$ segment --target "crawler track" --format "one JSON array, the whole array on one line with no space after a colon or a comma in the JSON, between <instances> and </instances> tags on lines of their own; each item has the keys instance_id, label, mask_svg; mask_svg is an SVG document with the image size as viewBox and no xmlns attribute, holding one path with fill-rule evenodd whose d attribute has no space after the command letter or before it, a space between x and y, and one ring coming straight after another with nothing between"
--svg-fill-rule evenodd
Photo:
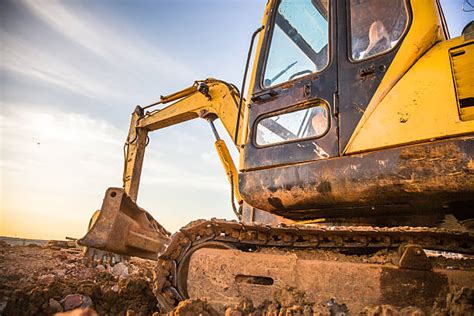
<instances>
[{"instance_id":1,"label":"crawler track","mask_svg":"<svg viewBox=\"0 0 474 316\"><path fill-rule=\"evenodd\" d=\"M454 252L466 254L474 254L474 237L473 233L454 231L436 228L418 227L403 227L381 228L362 226L316 227L302 226L304 227L270 226L237 223L239 222L213 219L209 221L201 220L192 222L173 235L171 243L164 252L160 254L156 269L154 292L158 300L160 308L164 312L170 311L181 301L187 298L185 287L188 260L193 251L203 247L218 248L259 249L277 247L302 250L307 249L335 249L339 250L350 249L395 249L404 243L417 244L425 249Z\"/></svg>"}]
</instances>

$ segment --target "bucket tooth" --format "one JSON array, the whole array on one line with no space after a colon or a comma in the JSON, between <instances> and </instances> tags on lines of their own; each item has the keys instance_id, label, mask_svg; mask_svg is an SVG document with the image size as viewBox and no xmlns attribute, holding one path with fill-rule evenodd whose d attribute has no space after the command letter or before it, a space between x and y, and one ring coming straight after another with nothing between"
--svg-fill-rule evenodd
<instances>
[{"instance_id":1,"label":"bucket tooth","mask_svg":"<svg viewBox=\"0 0 474 316\"><path fill-rule=\"evenodd\" d=\"M126 194L122 188L110 188L106 191L99 217L85 236L77 242L83 246L91 247L124 255L141 257L146 259L157 260L157 254L163 251L170 242L170 233L151 216L148 212L141 208Z\"/></svg>"}]
</instances>

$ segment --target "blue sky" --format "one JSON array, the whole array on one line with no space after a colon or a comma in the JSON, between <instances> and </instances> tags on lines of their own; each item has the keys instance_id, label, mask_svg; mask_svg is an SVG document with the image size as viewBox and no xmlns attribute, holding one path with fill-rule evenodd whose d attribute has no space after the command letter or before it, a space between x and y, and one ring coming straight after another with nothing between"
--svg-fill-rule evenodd
<instances>
[{"instance_id":1,"label":"blue sky","mask_svg":"<svg viewBox=\"0 0 474 316\"><path fill-rule=\"evenodd\" d=\"M111 0L89 1L82 0L42 1L0 0L0 31L1 49L0 72L0 103L0 235L43 238L81 237L92 212L100 206L105 189L110 186L121 186L123 160L122 148L127 132L131 112L136 104L148 104L167 94L188 86L196 79L215 77L240 85L250 36L260 24L266 0L215 0L191 1ZM173 231L195 218L234 218L229 203L229 186L213 146L213 138L206 123L200 119L154 133L145 160L139 203L168 228ZM442 0L448 9L447 18L454 23L451 34L456 35L473 15L460 11L462 0Z\"/></svg>"}]
</instances>

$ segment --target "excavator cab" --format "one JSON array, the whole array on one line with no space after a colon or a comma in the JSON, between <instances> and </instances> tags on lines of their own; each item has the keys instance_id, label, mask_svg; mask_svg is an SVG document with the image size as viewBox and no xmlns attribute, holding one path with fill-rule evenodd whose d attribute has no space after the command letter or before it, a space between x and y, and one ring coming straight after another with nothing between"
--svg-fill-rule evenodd
<instances>
[{"instance_id":1,"label":"excavator cab","mask_svg":"<svg viewBox=\"0 0 474 316\"><path fill-rule=\"evenodd\" d=\"M272 0L267 3L262 25L253 36L259 36L247 100L243 96L244 80L241 91L233 84L212 78L197 81L186 89L160 98L158 102L136 108L133 113L125 148L126 156L122 188L108 188L97 220L80 244L121 254L158 260L155 292L162 311L170 311L178 302L190 297L203 297L223 303L222 295L235 301L245 286L256 303L289 286L303 288L314 299L332 295L350 299L354 293L342 286L357 271L377 279L370 286L362 282L360 297L352 309L359 312L365 304L412 303L427 311L435 297L446 294L445 286L472 285L472 265L462 273L441 272L432 278L433 264L422 249L474 254L474 237L472 233L474 185L473 167L474 137L474 76L474 33L450 39L439 3L433 0ZM172 235L137 205L138 190L146 145L151 132L197 118L205 118L216 138L215 146L230 183L234 211L239 221L195 221ZM320 249L368 255L382 249L399 250L398 266L373 267L360 262L350 266L312 260L301 262L294 258L311 257ZM240 154L238 169L212 123L219 118ZM411 288L401 294L394 288L392 280L398 278ZM227 274L211 276L225 266L236 268ZM380 290L375 298L367 288ZM420 304L411 298L419 294ZM459 230L452 234L445 227ZM213 279L205 284L203 276ZM294 270L285 272L289 265Z\"/></svg>"},{"instance_id":2,"label":"excavator cab","mask_svg":"<svg viewBox=\"0 0 474 316\"><path fill-rule=\"evenodd\" d=\"M375 225L436 225L447 212L463 219L473 215L465 214L472 202L473 178L467 170L472 152L472 140L462 136L473 132L473 121L464 119L459 111L470 107L460 107L452 74L463 62L473 65L471 53L474 45L466 37L449 41L441 9L436 1L372 0L329 1L306 0L302 1L280 0L270 9L253 82L248 114L248 134L241 156L240 192L245 202L256 209L294 220L306 220L321 218L334 222L354 222ZM465 71L455 82L472 96L472 85L464 82L473 78Z\"/></svg>"}]
</instances>

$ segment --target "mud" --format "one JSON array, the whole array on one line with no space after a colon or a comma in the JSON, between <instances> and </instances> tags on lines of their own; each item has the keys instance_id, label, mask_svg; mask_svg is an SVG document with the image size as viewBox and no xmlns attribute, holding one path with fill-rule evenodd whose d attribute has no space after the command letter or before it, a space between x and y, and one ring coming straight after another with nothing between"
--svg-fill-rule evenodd
<instances>
[{"instance_id":1,"label":"mud","mask_svg":"<svg viewBox=\"0 0 474 316\"><path fill-rule=\"evenodd\" d=\"M81 250L76 248L67 249L55 247L51 248L36 245L24 246L10 246L2 242L0 246L0 315L48 315L78 308L91 308L101 315L151 315L157 311L156 301L151 288L153 261L138 259L133 259L125 263L119 263L112 267L107 264L96 264L83 257Z\"/></svg>"},{"instance_id":2,"label":"mud","mask_svg":"<svg viewBox=\"0 0 474 316\"><path fill-rule=\"evenodd\" d=\"M0 315L105 315L159 315L156 299L152 292L152 270L156 262L133 258L125 263L119 263L113 266L95 263L83 257L82 252L76 248L64 248L40 246L34 244L23 246L10 246L0 241ZM225 316L292 315L353 315L345 303L330 299L326 302L311 302L304 293L292 288L285 288L274 295L271 299L258 306L248 299L244 299L237 305L225 306ZM446 316L474 315L474 289L464 288L447 295L446 299L433 309L431 315ZM195 315L212 316L221 314L204 300L184 300L168 315L177 316L188 316ZM400 308L388 305L368 306L360 315L374 316L379 315L427 315L418 309L410 307ZM392 253L377 252L372 259L362 255L359 260L387 262L392 261ZM338 254L325 252L327 259L338 260ZM324 256L316 251L312 255Z\"/></svg>"},{"instance_id":3,"label":"mud","mask_svg":"<svg viewBox=\"0 0 474 316\"><path fill-rule=\"evenodd\" d=\"M324 302L315 303L308 300L305 293L301 292L294 288L289 287L280 291L273 296L271 301L267 301L256 307L251 300L247 298L241 300L239 305L226 306L224 316L347 316L351 315L368 316L457 316L474 315L474 289L464 288L447 294L446 301L439 305L435 305L430 313L427 314L420 309L412 306L400 307L389 305L368 306L359 313L351 312L344 302L337 302L334 298ZM169 315L180 316L200 315L207 316L221 315L222 313L217 312L212 306L205 301L197 299L193 300L188 299L180 303Z\"/></svg>"},{"instance_id":4,"label":"mud","mask_svg":"<svg viewBox=\"0 0 474 316\"><path fill-rule=\"evenodd\" d=\"M442 307L438 306L434 306L432 311L428 315L418 308L409 306L401 308L390 305L368 306L360 313L352 313L344 303L339 303L335 300L331 299L324 303L314 303L310 302L305 299L305 294L292 288L286 288L272 298L274 299L255 308L250 300L243 299L238 306L233 306L226 309L225 316L332 316L345 316L349 315L370 316L426 316L430 315L437 316L457 316L474 315L474 290L466 288L461 289L453 293L449 293L446 298L447 304ZM193 302L189 300L185 303L188 310L193 310L194 303L199 306L199 310L204 310L205 302ZM202 315L215 315L211 313Z\"/></svg>"}]
</instances>

